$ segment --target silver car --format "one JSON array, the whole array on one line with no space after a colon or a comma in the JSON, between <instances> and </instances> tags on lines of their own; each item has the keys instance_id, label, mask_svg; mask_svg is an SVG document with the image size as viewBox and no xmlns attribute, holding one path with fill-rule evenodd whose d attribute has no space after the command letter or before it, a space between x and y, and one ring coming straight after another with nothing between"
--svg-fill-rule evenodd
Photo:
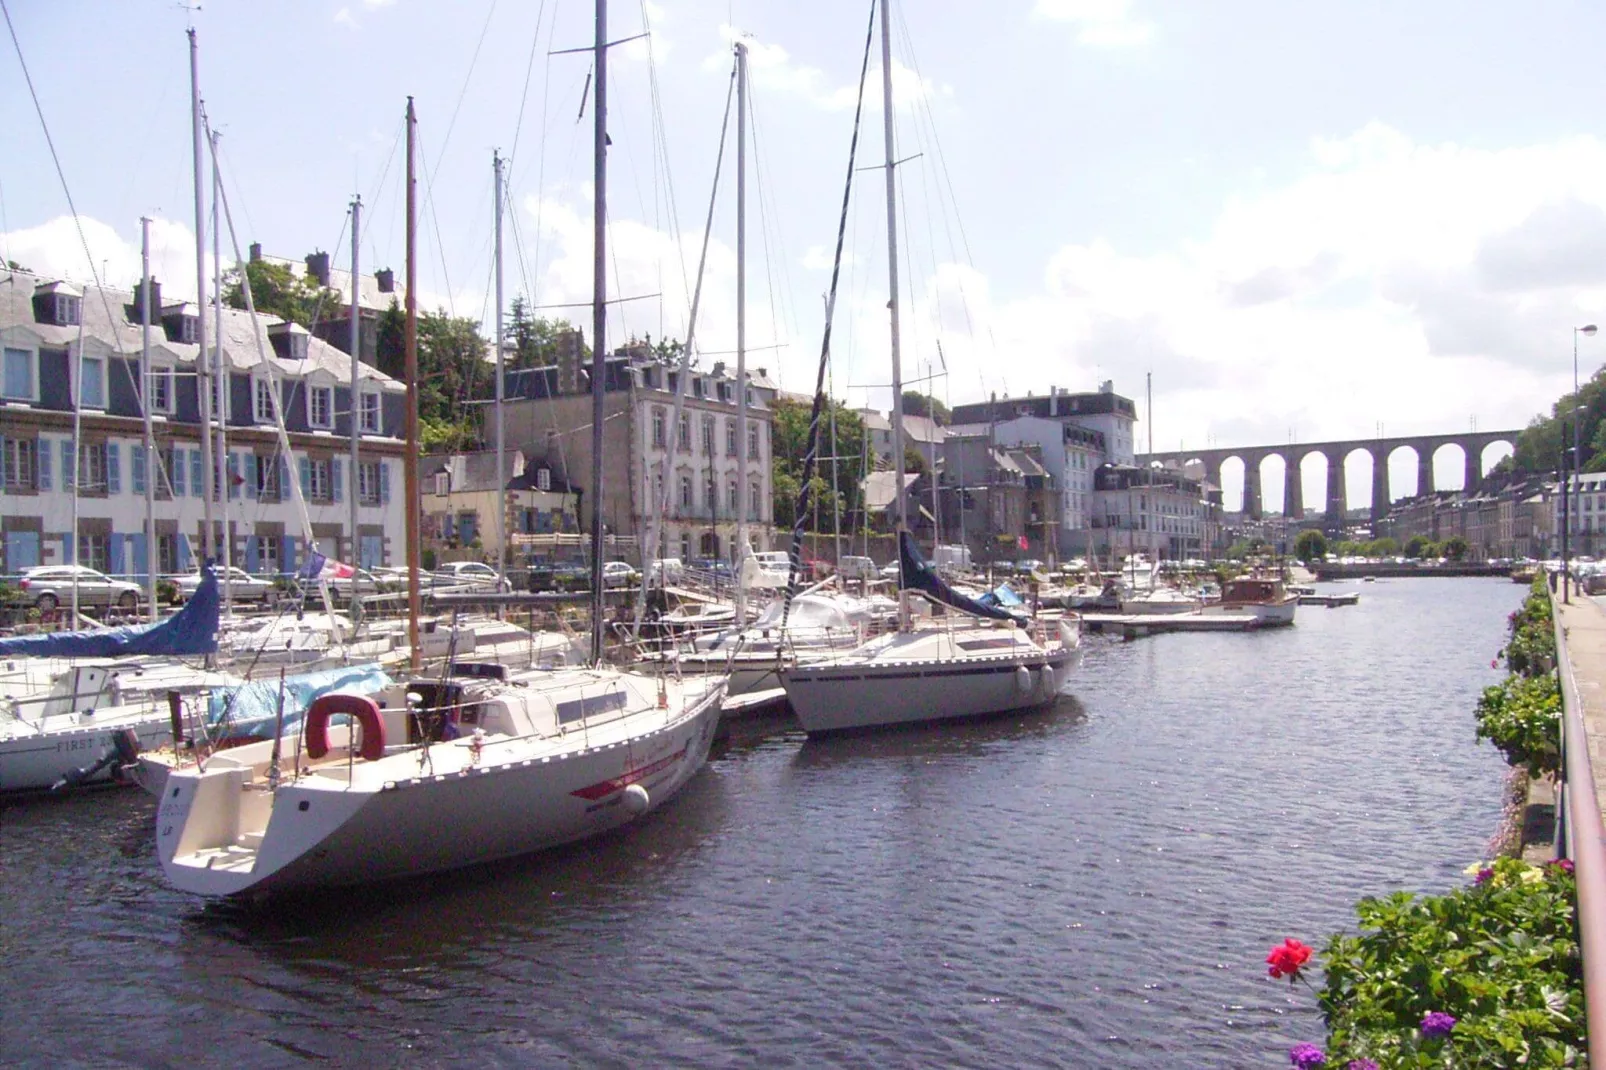
<instances>
[{"instance_id":1,"label":"silver car","mask_svg":"<svg viewBox=\"0 0 1606 1070\"><path fill-rule=\"evenodd\" d=\"M137 584L112 578L92 568L78 565L37 566L23 572L18 585L25 601L45 611L53 610L62 605L72 605L75 576L79 606L116 606L129 610L136 609L143 599L143 591Z\"/></svg>"},{"instance_id":2,"label":"silver car","mask_svg":"<svg viewBox=\"0 0 1606 1070\"><path fill-rule=\"evenodd\" d=\"M253 575L238 567L231 567L228 571L227 581L232 591L232 598L237 602L258 602L269 603L275 600L275 590L273 578ZM178 589L180 601L187 601L193 596L201 581L200 572L171 578ZM225 581L223 570L218 568L220 591Z\"/></svg>"}]
</instances>

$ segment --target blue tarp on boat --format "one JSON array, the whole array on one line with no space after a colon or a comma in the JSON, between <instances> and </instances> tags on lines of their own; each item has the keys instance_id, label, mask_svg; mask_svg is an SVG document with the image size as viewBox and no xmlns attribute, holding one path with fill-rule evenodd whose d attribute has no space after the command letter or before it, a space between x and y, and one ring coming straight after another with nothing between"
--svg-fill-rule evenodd
<instances>
[{"instance_id":1,"label":"blue tarp on boat","mask_svg":"<svg viewBox=\"0 0 1606 1070\"><path fill-rule=\"evenodd\" d=\"M213 570L208 567L196 591L179 612L166 620L148 624L88 631L65 632L0 639L0 656L74 657L183 656L205 655L216 651L220 603L218 581Z\"/></svg>"},{"instance_id":2,"label":"blue tarp on boat","mask_svg":"<svg viewBox=\"0 0 1606 1070\"><path fill-rule=\"evenodd\" d=\"M899 532L899 544L902 587L922 591L938 601L974 616L1009 621L1023 625L1027 623L1024 617L1013 614L998 606L989 605L953 590L920 555L911 534L907 530Z\"/></svg>"},{"instance_id":3,"label":"blue tarp on boat","mask_svg":"<svg viewBox=\"0 0 1606 1070\"><path fill-rule=\"evenodd\" d=\"M273 678L256 680L239 686L211 690L207 723L215 727L227 720L229 737L255 736L271 738L277 715L281 681ZM377 664L342 667L285 677L283 682L284 722L287 726L300 718L315 698L329 693L372 694L393 682Z\"/></svg>"},{"instance_id":4,"label":"blue tarp on boat","mask_svg":"<svg viewBox=\"0 0 1606 1070\"><path fill-rule=\"evenodd\" d=\"M993 606L1016 607L1024 605L1023 601L1007 583L999 586L979 596L978 601L984 604Z\"/></svg>"}]
</instances>

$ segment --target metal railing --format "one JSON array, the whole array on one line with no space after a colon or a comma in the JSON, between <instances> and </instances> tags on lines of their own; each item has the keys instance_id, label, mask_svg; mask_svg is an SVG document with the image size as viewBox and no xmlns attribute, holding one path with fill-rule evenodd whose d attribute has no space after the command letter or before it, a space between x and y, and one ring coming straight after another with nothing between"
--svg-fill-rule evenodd
<instances>
[{"instance_id":1,"label":"metal railing","mask_svg":"<svg viewBox=\"0 0 1606 1070\"><path fill-rule=\"evenodd\" d=\"M1552 613L1557 655L1557 669L1563 705L1562 725L1562 779L1557 810L1562 828L1558 843L1560 855L1573 860L1577 890L1577 914L1586 1006L1586 1031L1591 1065L1606 1065L1606 989L1606 832L1596 791L1582 711L1582 699L1567 650L1566 631L1552 599Z\"/></svg>"}]
</instances>

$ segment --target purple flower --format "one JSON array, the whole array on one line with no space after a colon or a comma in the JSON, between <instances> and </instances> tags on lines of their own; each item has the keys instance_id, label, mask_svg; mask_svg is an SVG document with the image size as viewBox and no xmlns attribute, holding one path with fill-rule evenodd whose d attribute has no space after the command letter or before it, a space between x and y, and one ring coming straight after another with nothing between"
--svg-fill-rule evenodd
<instances>
[{"instance_id":1,"label":"purple flower","mask_svg":"<svg viewBox=\"0 0 1606 1070\"><path fill-rule=\"evenodd\" d=\"M1570 859L1564 858L1552 861L1550 865L1568 874L1573 874L1575 871L1574 863Z\"/></svg>"},{"instance_id":2,"label":"purple flower","mask_svg":"<svg viewBox=\"0 0 1606 1070\"><path fill-rule=\"evenodd\" d=\"M1327 1056L1313 1044L1303 1043L1292 1048L1289 1053L1289 1057L1291 1065L1302 1070L1325 1065Z\"/></svg>"},{"instance_id":3,"label":"purple flower","mask_svg":"<svg viewBox=\"0 0 1606 1070\"><path fill-rule=\"evenodd\" d=\"M1347 1064L1346 1070L1379 1070L1378 1064L1370 1059L1363 1058L1352 1060Z\"/></svg>"},{"instance_id":4,"label":"purple flower","mask_svg":"<svg viewBox=\"0 0 1606 1070\"><path fill-rule=\"evenodd\" d=\"M1446 1037L1450 1035L1457 1021L1455 1017L1443 1012L1433 1011L1424 1016L1421 1025L1421 1032L1426 1037Z\"/></svg>"},{"instance_id":5,"label":"purple flower","mask_svg":"<svg viewBox=\"0 0 1606 1070\"><path fill-rule=\"evenodd\" d=\"M1476 876L1475 883L1480 885L1492 879L1495 871L1492 867L1486 867L1479 870Z\"/></svg>"}]
</instances>

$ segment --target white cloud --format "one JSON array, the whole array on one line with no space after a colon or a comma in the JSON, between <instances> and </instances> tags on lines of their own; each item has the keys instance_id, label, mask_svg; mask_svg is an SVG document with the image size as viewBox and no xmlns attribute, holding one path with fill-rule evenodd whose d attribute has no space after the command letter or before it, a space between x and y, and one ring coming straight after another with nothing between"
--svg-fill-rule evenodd
<instances>
[{"instance_id":1,"label":"white cloud","mask_svg":"<svg viewBox=\"0 0 1606 1070\"><path fill-rule=\"evenodd\" d=\"M722 24L717 33L730 46L741 40L747 45L749 78L756 87L801 99L821 109L836 111L853 109L858 97L858 82L831 87L824 72L818 68L795 62L783 46L762 42L727 24ZM953 97L952 86L921 77L895 59L893 63L893 101L899 111L933 97ZM881 106L881 66L873 64L866 75L865 111L879 113ZM725 49L704 58L703 69L714 72L727 72L732 62L730 49Z\"/></svg>"},{"instance_id":2,"label":"white cloud","mask_svg":"<svg viewBox=\"0 0 1606 1070\"><path fill-rule=\"evenodd\" d=\"M378 9L391 6L395 3L395 0L363 0L364 6L370 9Z\"/></svg>"},{"instance_id":3,"label":"white cloud","mask_svg":"<svg viewBox=\"0 0 1606 1070\"><path fill-rule=\"evenodd\" d=\"M38 274L92 286L96 273L103 284L130 290L140 279L141 258L138 225L127 235L95 219L82 217L83 241L71 216L61 216L35 227L0 234L0 247L5 257ZM150 224L151 274L162 286L163 298L194 300L195 290L194 232L181 222L155 217ZM83 249L87 242L93 265L92 271ZM211 258L206 259L210 278Z\"/></svg>"},{"instance_id":4,"label":"white cloud","mask_svg":"<svg viewBox=\"0 0 1606 1070\"><path fill-rule=\"evenodd\" d=\"M333 21L337 24L344 25L352 29L358 28L358 24L349 7L342 7L338 9L333 17Z\"/></svg>"},{"instance_id":5,"label":"white cloud","mask_svg":"<svg viewBox=\"0 0 1606 1070\"><path fill-rule=\"evenodd\" d=\"M1152 39L1155 28L1153 22L1134 16L1130 0L1037 0L1033 13L1047 19L1072 23L1078 27L1077 42L1084 45L1106 49L1128 48L1146 44Z\"/></svg>"}]
</instances>

